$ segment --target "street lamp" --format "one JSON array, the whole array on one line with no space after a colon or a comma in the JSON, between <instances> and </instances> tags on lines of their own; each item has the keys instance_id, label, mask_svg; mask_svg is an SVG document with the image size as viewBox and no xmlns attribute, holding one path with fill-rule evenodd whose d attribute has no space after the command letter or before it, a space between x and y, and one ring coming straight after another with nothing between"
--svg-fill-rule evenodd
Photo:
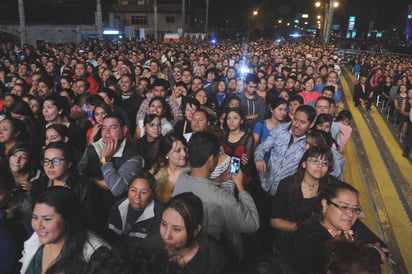
<instances>
[{"instance_id":1,"label":"street lamp","mask_svg":"<svg viewBox=\"0 0 412 274\"><path fill-rule=\"evenodd\" d=\"M337 8L339 6L339 2L336 0L330 0L328 1L330 2L325 4L325 9L324 24L322 32L323 32L323 36L325 45L327 47L329 46L330 38L330 32L333 19L333 16L334 8ZM320 1L316 1L318 2L315 2L315 5L318 9L322 5ZM318 24L320 24L320 20L319 19Z\"/></svg>"},{"instance_id":2,"label":"street lamp","mask_svg":"<svg viewBox=\"0 0 412 274\"><path fill-rule=\"evenodd\" d=\"M247 29L247 38L249 41L250 37L250 22L252 19L252 18L257 16L258 14L258 10L256 9L251 12L253 13L250 13L248 17L250 18L248 18Z\"/></svg>"}]
</instances>

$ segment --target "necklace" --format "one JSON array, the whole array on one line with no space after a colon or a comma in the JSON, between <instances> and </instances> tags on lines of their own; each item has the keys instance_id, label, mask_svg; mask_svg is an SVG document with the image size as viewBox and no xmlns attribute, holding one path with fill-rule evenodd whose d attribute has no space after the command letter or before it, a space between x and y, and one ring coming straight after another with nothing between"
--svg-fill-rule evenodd
<instances>
[{"instance_id":1,"label":"necklace","mask_svg":"<svg viewBox=\"0 0 412 274\"><path fill-rule=\"evenodd\" d=\"M314 184L309 184L304 181L306 180L303 180L303 183L307 185L309 190L310 191L314 191L315 187L316 186L320 185L318 183Z\"/></svg>"}]
</instances>

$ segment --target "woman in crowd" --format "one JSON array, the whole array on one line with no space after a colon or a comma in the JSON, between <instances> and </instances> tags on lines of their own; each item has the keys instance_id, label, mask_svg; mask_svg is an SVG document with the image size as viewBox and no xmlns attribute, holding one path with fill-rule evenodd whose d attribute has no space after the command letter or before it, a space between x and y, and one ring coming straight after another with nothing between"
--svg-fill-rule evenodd
<instances>
[{"instance_id":1,"label":"woman in crowd","mask_svg":"<svg viewBox=\"0 0 412 274\"><path fill-rule=\"evenodd\" d=\"M29 96L29 105L33 115L33 119L37 122L38 125L45 125L44 116L43 118L42 111L41 112L43 102L41 98L39 97L33 96Z\"/></svg>"},{"instance_id":2,"label":"woman in crowd","mask_svg":"<svg viewBox=\"0 0 412 274\"><path fill-rule=\"evenodd\" d=\"M159 157L159 145L161 141L161 120L157 115L153 114L146 114L143 122L145 135L143 137L137 140L135 145L140 154L144 158L145 162L145 169L149 170Z\"/></svg>"},{"instance_id":3,"label":"woman in crowd","mask_svg":"<svg viewBox=\"0 0 412 274\"><path fill-rule=\"evenodd\" d=\"M160 233L148 238L143 243L149 252L153 252L153 250L166 250L168 253L169 260L175 261L178 265L182 273L214 274L225 273L232 273L228 267L226 256L223 249L211 238L202 233L203 211L203 207L202 202L199 197L190 192L175 195L166 205L162 215L162 219L160 225Z\"/></svg>"},{"instance_id":4,"label":"woman in crowd","mask_svg":"<svg viewBox=\"0 0 412 274\"><path fill-rule=\"evenodd\" d=\"M65 269L71 265L89 261L91 256L97 251L107 245L104 241L88 231L86 227L86 218L79 199L71 189L61 187L51 187L41 194L36 200L32 217L32 227L35 232L24 244L23 256L20 261L22 264L21 273L31 273L35 274L46 273L65 273Z\"/></svg>"},{"instance_id":5,"label":"woman in crowd","mask_svg":"<svg viewBox=\"0 0 412 274\"><path fill-rule=\"evenodd\" d=\"M333 148L333 144L329 135L325 131L316 129L311 129L306 136L307 140L306 141L306 149L309 149L311 147L325 147L331 150L333 157L333 167L330 169L329 174L339 179L341 179L343 175L343 166L345 163L345 159L339 151Z\"/></svg>"},{"instance_id":6,"label":"woman in crowd","mask_svg":"<svg viewBox=\"0 0 412 274\"><path fill-rule=\"evenodd\" d=\"M156 192L157 197L161 202L166 203L171 199L175 184L180 176L184 173L189 171L187 164L187 143L184 137L176 135L170 135L162 138L160 142L158 158L151 171L157 181Z\"/></svg>"},{"instance_id":7,"label":"woman in crowd","mask_svg":"<svg viewBox=\"0 0 412 274\"><path fill-rule=\"evenodd\" d=\"M93 119L95 122L94 126L89 129L86 133L86 137L87 141L86 145L88 146L97 141L101 138L101 128L103 120L104 117L112 112L111 107L106 104L102 102L99 102L95 107L93 111Z\"/></svg>"},{"instance_id":8,"label":"woman in crowd","mask_svg":"<svg viewBox=\"0 0 412 274\"><path fill-rule=\"evenodd\" d=\"M243 183L246 185L250 183L252 180L251 168L249 164L249 160L253 157L253 142L254 144L253 136L242 129L242 125L244 121L244 117L243 114L239 108L231 108L226 111L225 129L223 145L224 152L228 155L233 157L238 157L241 161L241 168L244 174L244 179Z\"/></svg>"},{"instance_id":9,"label":"woman in crowd","mask_svg":"<svg viewBox=\"0 0 412 274\"><path fill-rule=\"evenodd\" d=\"M311 216L312 208L319 194L324 188L328 182L327 175L333 165L333 158L332 154L328 148L323 146L314 146L307 150L300 161L298 169L295 174L280 181L278 188L273 200L270 223L275 230L274 235L275 235L274 244L275 248L287 255L290 251L292 233L297 230L298 226Z\"/></svg>"},{"instance_id":10,"label":"woman in crowd","mask_svg":"<svg viewBox=\"0 0 412 274\"><path fill-rule=\"evenodd\" d=\"M102 201L101 200L105 190L98 188L96 184L86 177L78 174L73 163L73 152L71 148L68 144L60 142L52 142L45 147L42 160L42 164L46 175L32 182L31 195L35 198L39 196L50 187L55 186L63 186L71 189L79 198L85 210L89 227L98 232L101 232L107 217L107 213L103 208Z\"/></svg>"},{"instance_id":11,"label":"woman in crowd","mask_svg":"<svg viewBox=\"0 0 412 274\"><path fill-rule=\"evenodd\" d=\"M171 115L169 106L164 98L155 96L151 99L149 103L149 113L154 114L160 118L161 124L161 133L163 137L173 132L173 125L169 122L171 119ZM137 140L143 137L144 133L144 118L138 121L135 132L134 138Z\"/></svg>"},{"instance_id":12,"label":"woman in crowd","mask_svg":"<svg viewBox=\"0 0 412 274\"><path fill-rule=\"evenodd\" d=\"M26 126L23 121L7 116L2 120L0 122L0 164L4 164L6 157L10 151L11 148L18 142L24 142L29 141L29 137L27 131Z\"/></svg>"},{"instance_id":13,"label":"woman in crowd","mask_svg":"<svg viewBox=\"0 0 412 274\"><path fill-rule=\"evenodd\" d=\"M181 109L182 108L183 108L188 98L187 95L187 89L186 85L182 82L177 82L174 86L173 91L171 97L172 98L177 102Z\"/></svg>"},{"instance_id":14,"label":"woman in crowd","mask_svg":"<svg viewBox=\"0 0 412 274\"><path fill-rule=\"evenodd\" d=\"M336 118L336 124L338 125L339 131L339 137L337 141L339 141L339 151L342 152L344 147L351 136L352 132L351 122L352 120L352 114L350 111L346 110L341 110Z\"/></svg>"},{"instance_id":15,"label":"woman in crowd","mask_svg":"<svg viewBox=\"0 0 412 274\"><path fill-rule=\"evenodd\" d=\"M227 85L226 81L222 78L217 81L217 87L216 92L213 92L210 97L212 104L213 105L216 112L217 117L218 116L223 112L225 111L226 100L227 94Z\"/></svg>"},{"instance_id":16,"label":"woman in crowd","mask_svg":"<svg viewBox=\"0 0 412 274\"><path fill-rule=\"evenodd\" d=\"M184 105L183 111L184 113L184 119L177 122L174 128L175 133L179 135L186 136L184 135L192 132L191 124L192 114L200 108L200 104L199 103L196 99L192 98L188 98Z\"/></svg>"},{"instance_id":17,"label":"woman in crowd","mask_svg":"<svg viewBox=\"0 0 412 274\"><path fill-rule=\"evenodd\" d=\"M353 186L343 182L329 182L319 196L319 200L315 206L314 215L310 220L301 225L295 233L293 244L294 265L298 273L303 273L307 274L314 273L324 273L324 268L329 256L326 247L327 241L331 239L343 239L347 241L360 241L370 246L371 251L384 263L386 260L386 254L388 250L383 242L361 222L357 220L362 211L359 201L358 192Z\"/></svg>"},{"instance_id":18,"label":"woman in crowd","mask_svg":"<svg viewBox=\"0 0 412 274\"><path fill-rule=\"evenodd\" d=\"M23 226L28 237L32 232L30 221L31 221L32 201L30 193L32 182L36 180L41 176L41 172L33 162L33 154L31 146L29 143L17 142L10 150L7 156L7 168L1 172L9 172L10 173L14 183L14 187L11 199L11 205L12 203L11 211L7 214L11 216Z\"/></svg>"},{"instance_id":19,"label":"woman in crowd","mask_svg":"<svg viewBox=\"0 0 412 274\"><path fill-rule=\"evenodd\" d=\"M265 104L266 106L266 101L267 87L267 81L265 77L263 77L259 79L259 84L258 82L256 93L260 96L265 100Z\"/></svg>"},{"instance_id":20,"label":"woman in crowd","mask_svg":"<svg viewBox=\"0 0 412 274\"><path fill-rule=\"evenodd\" d=\"M253 133L254 142L255 146L256 146L265 140L271 130L281 123L283 123L286 117L287 113L287 101L281 98L277 98L270 104L270 110L271 116L263 121L257 122L254 128Z\"/></svg>"},{"instance_id":21,"label":"woman in crowd","mask_svg":"<svg viewBox=\"0 0 412 274\"><path fill-rule=\"evenodd\" d=\"M314 91L314 87L315 83L313 77L306 77L303 81L302 83L303 89L302 91L298 93L303 99L305 105L308 105L313 106L317 98L321 96L320 92L318 92Z\"/></svg>"},{"instance_id":22,"label":"woman in crowd","mask_svg":"<svg viewBox=\"0 0 412 274\"><path fill-rule=\"evenodd\" d=\"M155 199L155 194L156 182L153 176L146 171L142 170L136 174L136 176L129 185L127 197L114 204L109 215L107 230L107 239L109 243L120 244L124 241L129 241L135 239L143 239L154 231L159 227L163 210L163 204Z\"/></svg>"},{"instance_id":23,"label":"woman in crowd","mask_svg":"<svg viewBox=\"0 0 412 274\"><path fill-rule=\"evenodd\" d=\"M214 122L216 119L216 112L214 108L214 106L212 106L207 93L204 89L200 89L194 93L193 98L197 100L199 102L200 106L200 108L205 109L209 115L212 119Z\"/></svg>"},{"instance_id":24,"label":"woman in crowd","mask_svg":"<svg viewBox=\"0 0 412 274\"><path fill-rule=\"evenodd\" d=\"M86 141L84 137L85 136L83 131L80 127L70 120L68 116L69 112L68 105L66 100L63 96L53 94L45 98L42 112L46 122L46 127L52 124L61 124L67 127L69 132L69 141L72 146L77 148L82 151L84 150Z\"/></svg>"}]
</instances>

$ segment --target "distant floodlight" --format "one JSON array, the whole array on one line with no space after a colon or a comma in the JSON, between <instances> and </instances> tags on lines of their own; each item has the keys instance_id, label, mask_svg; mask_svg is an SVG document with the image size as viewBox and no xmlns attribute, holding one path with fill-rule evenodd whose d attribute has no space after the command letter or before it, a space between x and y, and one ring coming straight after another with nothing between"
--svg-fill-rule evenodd
<instances>
[{"instance_id":1,"label":"distant floodlight","mask_svg":"<svg viewBox=\"0 0 412 274\"><path fill-rule=\"evenodd\" d=\"M120 31L119 33L119 30L104 30L103 33L105 35L119 35Z\"/></svg>"}]
</instances>

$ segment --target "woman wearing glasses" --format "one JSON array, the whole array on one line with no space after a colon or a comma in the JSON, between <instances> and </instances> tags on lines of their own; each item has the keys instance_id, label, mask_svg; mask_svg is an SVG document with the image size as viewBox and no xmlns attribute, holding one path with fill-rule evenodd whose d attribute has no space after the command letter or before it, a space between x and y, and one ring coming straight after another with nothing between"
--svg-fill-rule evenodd
<instances>
[{"instance_id":1,"label":"woman wearing glasses","mask_svg":"<svg viewBox=\"0 0 412 274\"><path fill-rule=\"evenodd\" d=\"M48 188L54 186L62 186L73 190L76 195L80 198L81 202L85 208L87 218L90 228L98 232L102 232L109 211L102 210L102 205L100 200L98 200L102 195L103 190L97 188L96 184L83 175L79 175L75 169L73 162L73 151L68 144L60 142L52 142L45 147L42 160L42 164L45 175L32 183L31 194L35 199Z\"/></svg>"},{"instance_id":2,"label":"woman wearing glasses","mask_svg":"<svg viewBox=\"0 0 412 274\"><path fill-rule=\"evenodd\" d=\"M324 273L324 266L333 254L328 254L327 249L328 242L334 239L338 239L361 242L370 247L370 252L383 262L385 262L388 250L382 240L381 240L361 222L357 219L362 211L359 201L358 192L353 186L343 182L333 182L327 184L322 192L320 193L318 202L315 208L313 217L304 224L296 231L293 243L294 265L298 273L303 273L307 274L314 273Z\"/></svg>"},{"instance_id":3,"label":"woman wearing glasses","mask_svg":"<svg viewBox=\"0 0 412 274\"><path fill-rule=\"evenodd\" d=\"M311 216L311 211L317 200L319 194L324 188L328 182L328 178L327 174L333 165L333 157L331 151L326 147L319 146L309 148L305 153L300 161L298 169L295 174L284 179L279 184L278 189L273 199L270 223L274 229L274 247L286 255L290 252L291 237L301 223Z\"/></svg>"}]
</instances>

